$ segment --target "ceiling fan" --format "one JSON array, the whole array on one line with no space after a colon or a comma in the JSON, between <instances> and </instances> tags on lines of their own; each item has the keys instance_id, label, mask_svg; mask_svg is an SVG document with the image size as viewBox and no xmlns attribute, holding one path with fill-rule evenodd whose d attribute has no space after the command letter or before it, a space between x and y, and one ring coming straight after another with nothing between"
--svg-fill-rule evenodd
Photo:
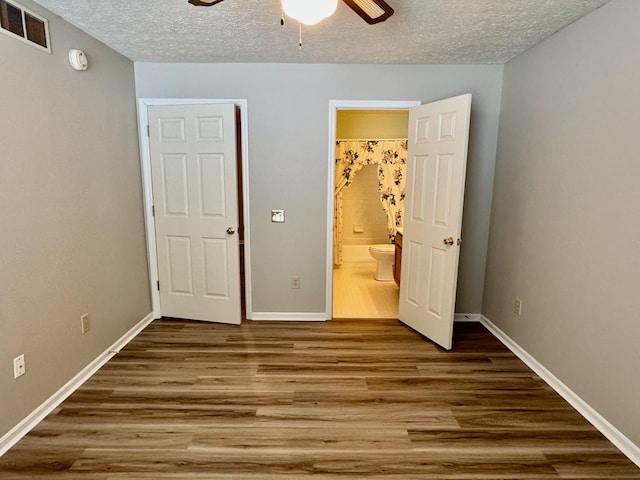
<instances>
[{"instance_id":1,"label":"ceiling fan","mask_svg":"<svg viewBox=\"0 0 640 480\"><path fill-rule=\"evenodd\" d=\"M387 4L384 0L343 0L350 8L369 24L374 24L385 21L388 18L393 15L394 11L392 7ZM221 2L224 0L188 0L189 3L195 6L212 6Z\"/></svg>"}]
</instances>

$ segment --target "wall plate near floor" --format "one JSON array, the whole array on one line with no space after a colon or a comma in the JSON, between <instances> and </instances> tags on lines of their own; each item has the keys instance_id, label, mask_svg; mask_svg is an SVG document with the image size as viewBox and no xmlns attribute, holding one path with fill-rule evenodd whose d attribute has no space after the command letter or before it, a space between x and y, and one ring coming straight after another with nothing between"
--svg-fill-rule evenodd
<instances>
[{"instance_id":1,"label":"wall plate near floor","mask_svg":"<svg viewBox=\"0 0 640 480\"><path fill-rule=\"evenodd\" d=\"M514 300L514 313L519 316L522 314L522 301L520 298L516 297Z\"/></svg>"},{"instance_id":2,"label":"wall plate near floor","mask_svg":"<svg viewBox=\"0 0 640 480\"><path fill-rule=\"evenodd\" d=\"M81 328L82 334L84 334L88 331L90 330L90 318L88 313L81 316Z\"/></svg>"},{"instance_id":3,"label":"wall plate near floor","mask_svg":"<svg viewBox=\"0 0 640 480\"><path fill-rule=\"evenodd\" d=\"M17 357L15 357L13 361L14 367L14 378L16 379L25 374L26 372L26 365L25 356L26 355L22 354Z\"/></svg>"}]
</instances>

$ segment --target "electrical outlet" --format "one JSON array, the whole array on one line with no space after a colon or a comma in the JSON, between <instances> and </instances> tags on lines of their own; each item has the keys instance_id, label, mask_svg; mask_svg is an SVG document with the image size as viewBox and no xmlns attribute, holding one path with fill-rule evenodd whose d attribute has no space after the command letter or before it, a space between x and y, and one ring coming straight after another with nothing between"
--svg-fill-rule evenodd
<instances>
[{"instance_id":1,"label":"electrical outlet","mask_svg":"<svg viewBox=\"0 0 640 480\"><path fill-rule=\"evenodd\" d=\"M300 289L300 277L298 276L292 276L291 279L291 289Z\"/></svg>"},{"instance_id":2,"label":"electrical outlet","mask_svg":"<svg viewBox=\"0 0 640 480\"><path fill-rule=\"evenodd\" d=\"M25 356L23 353L21 356L15 357L13 361L14 365L14 378L16 379L26 373L26 369Z\"/></svg>"},{"instance_id":3,"label":"electrical outlet","mask_svg":"<svg viewBox=\"0 0 640 480\"><path fill-rule=\"evenodd\" d=\"M521 299L516 297L514 300L514 311L516 315L520 316L522 312L522 303Z\"/></svg>"},{"instance_id":4,"label":"electrical outlet","mask_svg":"<svg viewBox=\"0 0 640 480\"><path fill-rule=\"evenodd\" d=\"M81 328L82 334L84 334L88 331L90 330L90 318L88 313L81 316Z\"/></svg>"}]
</instances>

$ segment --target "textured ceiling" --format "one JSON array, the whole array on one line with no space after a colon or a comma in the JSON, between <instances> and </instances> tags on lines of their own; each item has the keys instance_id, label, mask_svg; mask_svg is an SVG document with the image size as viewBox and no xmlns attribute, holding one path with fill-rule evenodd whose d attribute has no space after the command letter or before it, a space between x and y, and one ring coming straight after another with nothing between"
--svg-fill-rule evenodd
<instances>
[{"instance_id":1,"label":"textured ceiling","mask_svg":"<svg viewBox=\"0 0 640 480\"><path fill-rule=\"evenodd\" d=\"M227 0L211 7L194 7L185 0L36 0L40 4L134 61L167 62L208 62L370 63L441 64L499 64L504 63L576 20L608 2L610 0L386 0L395 10L395 14L385 22L375 25L368 25L341 1L335 15L315 26L303 28L303 49L298 48L298 24L292 20L280 27L280 0Z\"/></svg>"}]
</instances>

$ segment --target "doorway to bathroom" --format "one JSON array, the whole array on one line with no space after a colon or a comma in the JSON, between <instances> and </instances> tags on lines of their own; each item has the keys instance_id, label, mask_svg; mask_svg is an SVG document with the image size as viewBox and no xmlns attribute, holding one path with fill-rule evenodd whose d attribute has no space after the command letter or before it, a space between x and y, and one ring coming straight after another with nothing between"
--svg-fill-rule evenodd
<instances>
[{"instance_id":1,"label":"doorway to bathroom","mask_svg":"<svg viewBox=\"0 0 640 480\"><path fill-rule=\"evenodd\" d=\"M335 164L333 253L332 284L332 318L398 318L399 286L394 280L394 243L396 235L396 227L402 227L406 157L406 144L408 133L408 108L401 106L378 107L372 106L368 108L337 108L335 114Z\"/></svg>"}]
</instances>

